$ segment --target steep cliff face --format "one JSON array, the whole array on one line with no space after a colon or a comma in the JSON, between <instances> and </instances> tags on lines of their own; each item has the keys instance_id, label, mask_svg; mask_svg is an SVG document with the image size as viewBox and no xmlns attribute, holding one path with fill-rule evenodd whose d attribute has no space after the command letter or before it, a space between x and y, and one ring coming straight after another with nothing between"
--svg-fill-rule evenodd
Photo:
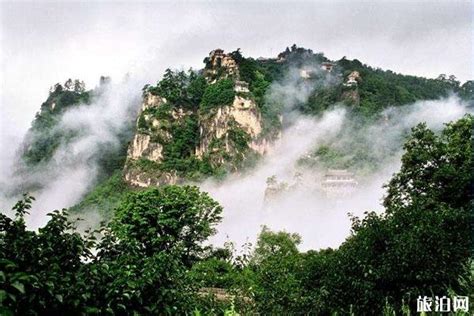
<instances>
[{"instance_id":1,"label":"steep cliff face","mask_svg":"<svg viewBox=\"0 0 474 316\"><path fill-rule=\"evenodd\" d=\"M127 183L134 186L145 187L153 185L172 184L177 182L176 172L160 170L159 166L164 157L164 147L167 141L170 141L172 136L165 128L169 120L159 119L166 111L167 100L159 96L152 95L151 93L145 93L139 115L137 120L136 133L127 151L127 159L124 170L124 178ZM172 119L180 119L181 115L172 113Z\"/></svg>"},{"instance_id":2,"label":"steep cliff face","mask_svg":"<svg viewBox=\"0 0 474 316\"><path fill-rule=\"evenodd\" d=\"M144 97L140 113L137 122L137 131L128 150L127 157L132 160L143 158L153 161L158 162L163 158L163 146L156 139L156 137L152 139L152 135L153 129L159 127L160 122L149 114L150 110L158 109L162 105L166 103L166 99L147 93Z\"/></svg>"},{"instance_id":3,"label":"steep cliff face","mask_svg":"<svg viewBox=\"0 0 474 316\"><path fill-rule=\"evenodd\" d=\"M237 150L231 143L229 139L233 129L239 129L249 137L248 147L252 150L263 155L268 151L268 143L264 139L260 137L262 132L262 118L255 102L249 98L239 96L235 96L234 102L230 105L222 107L217 109L216 113L209 117L202 119L200 126L200 143L196 151L196 156L201 157L207 153L212 149L211 142L218 140L223 140L225 147L227 153Z\"/></svg>"},{"instance_id":4,"label":"steep cliff face","mask_svg":"<svg viewBox=\"0 0 474 316\"><path fill-rule=\"evenodd\" d=\"M353 106L359 106L360 102L360 95L358 90L357 87L349 87L351 88L347 88L342 92L341 96L341 100Z\"/></svg>"},{"instance_id":5,"label":"steep cliff face","mask_svg":"<svg viewBox=\"0 0 474 316\"><path fill-rule=\"evenodd\" d=\"M235 96L232 103L228 105L219 107L211 116L203 116L200 125L200 143L196 151L197 157L202 157L213 150L212 143L220 140L224 144L225 152L240 156L245 149L250 149L250 153L256 153L262 155L266 154L270 147L271 142L263 135L263 120L261 111L249 90L249 83L241 79L242 78L238 60L243 60L238 51L226 54L222 50L218 49L211 52L209 57L205 60L206 66L204 72L208 81L215 81L220 77L229 78L233 78ZM241 139L236 139L239 135ZM245 145L243 141L245 138Z\"/></svg>"},{"instance_id":6,"label":"steep cliff face","mask_svg":"<svg viewBox=\"0 0 474 316\"><path fill-rule=\"evenodd\" d=\"M270 144L263 136L263 122L261 112L249 90L247 82L240 80L239 69L231 54L224 54L222 50L214 50L206 60L206 66L200 75L168 72L167 77L156 86L145 91L141 110L137 120L136 133L128 149L127 161L124 171L124 180L131 185L145 187L153 185L172 184L186 180L207 176L226 170L235 170L250 156L266 154Z\"/></svg>"},{"instance_id":7,"label":"steep cliff face","mask_svg":"<svg viewBox=\"0 0 474 316\"><path fill-rule=\"evenodd\" d=\"M125 182L132 186L138 187L142 187L157 186L168 184L174 184L178 183L178 177L176 172L162 172L157 169L155 170L146 170L148 169L127 165L125 166L124 173L124 178Z\"/></svg>"}]
</instances>

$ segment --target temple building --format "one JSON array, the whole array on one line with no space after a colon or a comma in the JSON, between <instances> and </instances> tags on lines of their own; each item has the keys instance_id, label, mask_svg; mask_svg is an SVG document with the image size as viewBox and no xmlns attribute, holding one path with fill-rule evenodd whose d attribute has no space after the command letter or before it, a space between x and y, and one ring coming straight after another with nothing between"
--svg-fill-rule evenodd
<instances>
[{"instance_id":1,"label":"temple building","mask_svg":"<svg viewBox=\"0 0 474 316\"><path fill-rule=\"evenodd\" d=\"M221 69L224 70L224 78L230 76L235 77L233 76L238 76L238 66L236 62L233 58L231 53L226 53L221 49L216 49L211 51L209 55L205 60L206 65L205 70L205 74L207 78L208 76L208 81L212 83L216 81L216 77L220 72Z\"/></svg>"},{"instance_id":2,"label":"temple building","mask_svg":"<svg viewBox=\"0 0 474 316\"><path fill-rule=\"evenodd\" d=\"M249 84L248 83L244 81L236 80L235 82L234 91L237 92L244 93L248 93L250 92L249 88Z\"/></svg>"},{"instance_id":3,"label":"temple building","mask_svg":"<svg viewBox=\"0 0 474 316\"><path fill-rule=\"evenodd\" d=\"M321 69L325 70L326 71L331 72L334 67L334 63L330 62L324 62L322 63L321 64Z\"/></svg>"},{"instance_id":4,"label":"temple building","mask_svg":"<svg viewBox=\"0 0 474 316\"><path fill-rule=\"evenodd\" d=\"M355 190L358 184L354 177L354 174L346 170L334 169L330 169L325 175L323 180L321 184L323 190L326 194L327 197L341 197L350 196Z\"/></svg>"}]
</instances>

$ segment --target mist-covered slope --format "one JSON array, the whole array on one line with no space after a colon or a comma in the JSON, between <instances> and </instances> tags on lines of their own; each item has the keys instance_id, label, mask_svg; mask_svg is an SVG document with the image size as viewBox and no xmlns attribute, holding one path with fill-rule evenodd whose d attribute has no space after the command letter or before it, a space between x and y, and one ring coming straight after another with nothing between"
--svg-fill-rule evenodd
<instances>
[{"instance_id":1,"label":"mist-covered slope","mask_svg":"<svg viewBox=\"0 0 474 316\"><path fill-rule=\"evenodd\" d=\"M17 153L16 160L12 164L9 177L2 179L3 185L2 192L4 203L8 203L18 198L21 193L28 192L35 195L42 209L52 209L71 206L79 202L84 195L92 190L99 181L103 181L122 168L125 160L128 142L133 134L133 123L136 116L140 93L135 93L135 82L130 80L112 84L108 78L103 77L98 87L87 91L81 81L76 81L79 85L75 86L71 79L64 84L56 84L51 90L47 101L43 104ZM29 224L35 227L43 225L46 219L45 212L34 209L34 216L29 217Z\"/></svg>"},{"instance_id":2,"label":"mist-covered slope","mask_svg":"<svg viewBox=\"0 0 474 316\"><path fill-rule=\"evenodd\" d=\"M73 210L79 213L86 211L108 217L124 193L148 186L192 182L197 183L207 179L218 179L217 187L231 175L257 174L265 156L273 157L287 141L298 146L294 157L280 161L281 166L291 170L279 176L290 183L292 174L301 173L307 178L314 174L313 182L318 183L322 173L331 168L351 170L362 180L381 171L399 151L405 133L420 120L432 120L433 111L440 115L437 125L460 116L473 98L472 80L462 85L452 76L441 75L437 80L408 76L373 68L356 60L343 59L333 62L322 54L292 45L273 59L244 57L239 50L229 53L217 49L204 59L204 68L200 70L178 71L168 70L155 86L147 84L141 92L137 83L109 83L105 78L98 88L87 92L79 81L55 86L34 121L20 153L19 175L29 174L13 181L9 194L18 193L25 189L32 190L48 201L48 206L55 208L75 206ZM254 192L261 192L256 199L263 200L266 179L279 172L262 173L253 183L261 183ZM327 115L336 115L338 123L330 122L323 128L319 124ZM382 142L371 136L387 132L387 138ZM447 100L428 103L416 103L421 100ZM299 128L307 129L303 134L291 132ZM56 199L65 194L69 195L68 199ZM290 153L284 151L278 154L285 156ZM314 133L324 135L318 139Z\"/></svg>"}]
</instances>

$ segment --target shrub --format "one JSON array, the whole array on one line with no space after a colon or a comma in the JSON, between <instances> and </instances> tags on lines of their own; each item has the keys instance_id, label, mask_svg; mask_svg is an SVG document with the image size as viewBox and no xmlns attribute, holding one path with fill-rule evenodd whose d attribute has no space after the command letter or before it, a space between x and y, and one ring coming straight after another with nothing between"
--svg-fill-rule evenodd
<instances>
[{"instance_id":1,"label":"shrub","mask_svg":"<svg viewBox=\"0 0 474 316\"><path fill-rule=\"evenodd\" d=\"M214 108L222 106L229 105L233 102L235 96L234 87L234 82L230 79L223 79L218 81L214 84L208 86L205 91L201 102L200 107L201 111L207 111Z\"/></svg>"}]
</instances>

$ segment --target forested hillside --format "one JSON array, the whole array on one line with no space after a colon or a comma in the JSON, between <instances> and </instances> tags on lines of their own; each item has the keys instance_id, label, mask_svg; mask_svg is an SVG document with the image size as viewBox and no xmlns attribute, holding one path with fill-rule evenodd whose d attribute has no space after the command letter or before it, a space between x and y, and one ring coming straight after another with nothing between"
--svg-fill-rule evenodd
<instances>
[{"instance_id":1,"label":"forested hillside","mask_svg":"<svg viewBox=\"0 0 474 316\"><path fill-rule=\"evenodd\" d=\"M28 165L33 166L47 160L51 159L55 150L63 139L67 139L71 135L65 135L55 128L58 123L60 116L72 106L83 103L86 104L90 101L92 91L86 91L84 83L77 80L73 81L69 78L64 85L58 83L51 88L48 98L41 106L40 110L33 121L31 128L25 140L25 146L22 157Z\"/></svg>"}]
</instances>

